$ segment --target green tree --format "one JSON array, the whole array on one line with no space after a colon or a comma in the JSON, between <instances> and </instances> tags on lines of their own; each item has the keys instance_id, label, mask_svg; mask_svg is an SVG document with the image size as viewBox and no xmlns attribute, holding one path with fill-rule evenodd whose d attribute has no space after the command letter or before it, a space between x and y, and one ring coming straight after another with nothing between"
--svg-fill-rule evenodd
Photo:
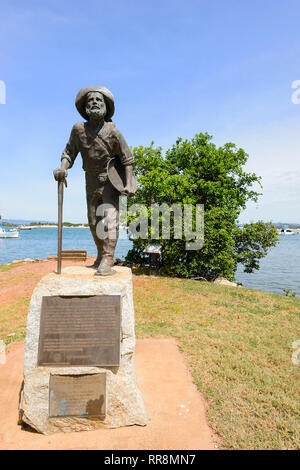
<instances>
[{"instance_id":1,"label":"green tree","mask_svg":"<svg viewBox=\"0 0 300 470\"><path fill-rule=\"evenodd\" d=\"M233 232L233 236L235 243L235 249L237 256L237 262L243 264L245 268L244 271L251 273L255 269L259 269L259 260L266 256L269 248L276 245L278 238L277 231L273 224L269 223L265 223L262 221L257 221L259 222L244 225L243 228L235 227Z\"/></svg>"},{"instance_id":2,"label":"green tree","mask_svg":"<svg viewBox=\"0 0 300 470\"><path fill-rule=\"evenodd\" d=\"M150 243L159 243L162 247L162 259L161 272L167 275L183 277L201 276L209 280L221 276L233 279L238 263L244 264L246 272L251 272L259 267L259 259L266 255L268 248L276 244L277 237L275 227L271 224L258 223L248 224L244 230L237 226L239 216L249 200L257 201L260 194L252 187L256 184L261 186L261 178L252 173L245 172L243 168L248 158L247 153L230 142L219 148L212 143L212 136L200 133L190 140L177 139L176 143L163 155L161 147L155 148L153 141L149 147L137 147L133 149L136 165L136 172L139 185L136 195L129 200L129 206L139 203L147 206L149 223L148 240L137 239L133 240L133 248L129 251L126 260L130 263L148 264L148 255L143 254L144 248ZM165 240L151 228L151 204L168 205L204 204L204 244L201 250L189 251L185 249L186 239L176 240L171 229L171 240Z\"/></svg>"}]
</instances>

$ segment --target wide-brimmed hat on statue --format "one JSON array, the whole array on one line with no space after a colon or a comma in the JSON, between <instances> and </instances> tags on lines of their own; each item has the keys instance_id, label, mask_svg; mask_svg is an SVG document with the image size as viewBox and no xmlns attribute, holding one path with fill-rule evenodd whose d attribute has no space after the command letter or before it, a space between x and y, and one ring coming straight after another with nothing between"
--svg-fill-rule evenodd
<instances>
[{"instance_id":1,"label":"wide-brimmed hat on statue","mask_svg":"<svg viewBox=\"0 0 300 470\"><path fill-rule=\"evenodd\" d=\"M90 87L85 87L80 90L77 95L75 100L75 104L78 111L84 119L89 120L89 118L86 112L86 97L89 92L100 92L104 97L106 105L107 111L105 118L106 121L110 120L114 113L114 97L112 93L106 88L102 86L88 86Z\"/></svg>"}]
</instances>

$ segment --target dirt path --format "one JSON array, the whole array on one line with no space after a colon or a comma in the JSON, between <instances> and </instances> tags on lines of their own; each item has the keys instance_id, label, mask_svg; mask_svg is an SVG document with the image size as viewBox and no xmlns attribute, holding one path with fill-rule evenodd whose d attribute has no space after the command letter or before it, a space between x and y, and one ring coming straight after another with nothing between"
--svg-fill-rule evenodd
<instances>
[{"instance_id":1,"label":"dirt path","mask_svg":"<svg viewBox=\"0 0 300 470\"><path fill-rule=\"evenodd\" d=\"M21 296L24 297L31 296L33 290L39 280L46 274L56 270L56 261L43 261L45 262L26 263L15 267L7 271L0 272L0 305L5 302L9 303ZM89 258L86 263L80 262L63 262L63 268L70 265L85 265L92 264L93 258Z\"/></svg>"},{"instance_id":2,"label":"dirt path","mask_svg":"<svg viewBox=\"0 0 300 470\"><path fill-rule=\"evenodd\" d=\"M65 434L61 433L49 436L23 430L17 425L18 413L18 398L22 379L23 343L12 345L7 355L7 361L5 365L0 365L0 449L58 449L79 450L83 449L128 450L132 449L151 450L170 449L168 450L213 449L216 441L206 421L205 414L205 404L201 396L192 382L192 378L187 370L182 356L179 352L175 340L171 339L143 339L137 341L136 356L137 375L139 384L146 406L149 422L147 427L133 426L116 429L103 429L95 431L73 433Z\"/></svg>"}]
</instances>

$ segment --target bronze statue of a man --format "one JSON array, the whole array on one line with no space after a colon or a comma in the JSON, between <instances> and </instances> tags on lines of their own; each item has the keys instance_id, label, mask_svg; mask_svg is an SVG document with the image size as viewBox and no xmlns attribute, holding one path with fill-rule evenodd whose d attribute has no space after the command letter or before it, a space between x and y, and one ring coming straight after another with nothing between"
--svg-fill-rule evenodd
<instances>
[{"instance_id":1,"label":"bronze statue of a man","mask_svg":"<svg viewBox=\"0 0 300 470\"><path fill-rule=\"evenodd\" d=\"M114 97L108 89L102 86L92 86L81 89L77 95L75 102L77 110L86 121L77 123L73 126L70 137L61 158L61 168L54 169L54 176L57 181L62 181L66 178L68 169L72 167L75 159L80 151L86 176L86 190L88 221L97 249L97 257L93 265L97 270L98 275L110 275L114 273L112 269L114 262L114 253L118 237L119 219L119 193L130 196L136 192L136 182L133 171L133 156L124 138L111 120L114 113ZM105 204L105 214L98 216L97 209L101 204ZM100 238L97 224L102 222L104 226L102 232L106 234Z\"/></svg>"}]
</instances>

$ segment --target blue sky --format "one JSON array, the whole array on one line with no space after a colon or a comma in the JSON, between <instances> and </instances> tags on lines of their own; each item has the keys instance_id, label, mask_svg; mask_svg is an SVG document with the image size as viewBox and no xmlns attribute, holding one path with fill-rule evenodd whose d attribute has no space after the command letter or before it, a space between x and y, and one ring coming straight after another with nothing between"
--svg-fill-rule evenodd
<instances>
[{"instance_id":1,"label":"blue sky","mask_svg":"<svg viewBox=\"0 0 300 470\"><path fill-rule=\"evenodd\" d=\"M96 84L107 86L115 96L116 111L114 120L130 146L147 145L152 141L166 149L179 137L188 138L201 131L210 133L218 146L230 141L245 149L250 156L246 169L262 176L264 188L259 204L250 204L240 218L242 222L260 219L278 221L300 221L300 106L292 103L292 82L300 79L300 3L293 0L184 0L142 0L30 1L11 0L0 5L0 78L6 85L6 104L0 104L0 153L1 165L0 210L4 218L55 220L57 212L57 188L52 176L53 169L59 165L60 156L73 124L81 119L74 106L74 99L80 87ZM80 155L69 174L64 206L64 219L76 222L86 221L84 177Z\"/></svg>"}]
</instances>

